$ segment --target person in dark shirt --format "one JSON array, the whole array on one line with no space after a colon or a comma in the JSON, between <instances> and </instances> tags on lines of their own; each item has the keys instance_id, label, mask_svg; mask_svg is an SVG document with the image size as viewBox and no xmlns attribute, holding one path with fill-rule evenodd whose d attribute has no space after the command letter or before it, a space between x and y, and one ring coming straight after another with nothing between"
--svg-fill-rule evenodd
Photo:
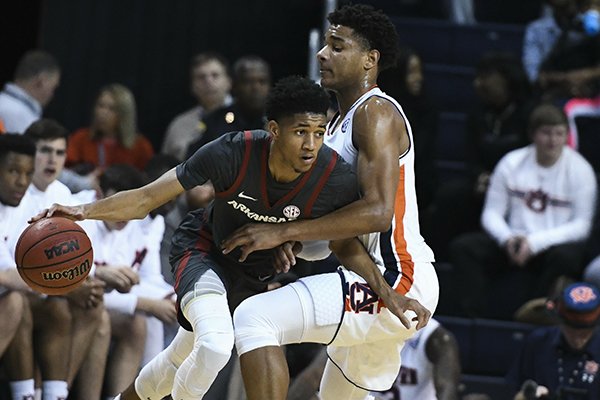
<instances>
[{"instance_id":1,"label":"person in dark shirt","mask_svg":"<svg viewBox=\"0 0 600 400\"><path fill-rule=\"evenodd\" d=\"M201 148L189 159L143 188L120 193L97 202L71 207L56 205L35 217L62 215L74 219L124 220L141 217L186 190L210 180L215 188L216 198L207 209L194 212L184 220L174 238L171 258L179 307L179 320L182 326L171 345L144 367L136 380L122 395L123 399L161 399L171 393L174 398L202 398L221 369L229 359L234 339L231 311L244 298L265 291L276 272L274 257L281 257L284 251L263 250L241 263L237 253L221 254L220 242L237 228L251 221L278 223L299 219L319 217L358 199L358 186L349 166L332 150L322 145L329 99L325 91L309 80L293 77L281 81L274 89L267 106L268 131L250 131L229 133ZM362 246L351 243L351 255L376 272L376 267Z\"/></svg>"},{"instance_id":2,"label":"person in dark shirt","mask_svg":"<svg viewBox=\"0 0 600 400\"><path fill-rule=\"evenodd\" d=\"M600 352L600 335L598 331L598 323L600 315L600 290L591 284L578 282L567 286L562 292L557 301L549 301L548 306L555 311L560 319L559 325L537 329L528 336L519 356L507 378L517 392L514 400L525 400L541 398L546 399L577 400L590 400L600 398L600 378L599 374Z\"/></svg>"}]
</instances>

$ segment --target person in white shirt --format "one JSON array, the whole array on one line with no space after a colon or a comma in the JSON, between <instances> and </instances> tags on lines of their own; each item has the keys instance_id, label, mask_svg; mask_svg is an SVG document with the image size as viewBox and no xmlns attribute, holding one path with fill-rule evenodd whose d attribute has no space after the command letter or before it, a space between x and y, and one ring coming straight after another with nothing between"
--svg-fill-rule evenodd
<instances>
[{"instance_id":1,"label":"person in white shirt","mask_svg":"<svg viewBox=\"0 0 600 400\"><path fill-rule=\"evenodd\" d=\"M14 262L6 243L10 231L12 218L31 181L31 177L33 173L35 148L29 139L17 134L5 134L0 136L0 353L10 385L13 400L33 399L34 391L33 345L32 338L32 317L24 291L29 289L12 266Z\"/></svg>"},{"instance_id":2,"label":"person in white shirt","mask_svg":"<svg viewBox=\"0 0 600 400\"><path fill-rule=\"evenodd\" d=\"M43 109L51 100L60 81L60 67L55 57L45 51L33 50L26 53L19 61L14 74L14 82L7 83L0 94L0 118L7 132L23 133L32 123L41 118Z\"/></svg>"},{"instance_id":3,"label":"person in white shirt","mask_svg":"<svg viewBox=\"0 0 600 400\"><path fill-rule=\"evenodd\" d=\"M503 288L507 281L511 282L510 294L492 306L501 310L499 315L484 315L498 317L510 317L513 311L523 302L532 298L546 296L558 276L565 275L577 278L581 273L584 251L584 243L589 234L592 222L597 189L596 177L590 164L578 153L566 146L567 134L567 121L563 112L553 105L539 105L532 113L529 120L529 131L533 144L513 151L504 156L496 167L492 175L481 219L485 233L474 233L460 236L450 244L450 259L456 270L453 302L458 308L457 312L473 316L483 316L487 304L486 291Z\"/></svg>"},{"instance_id":4,"label":"person in white shirt","mask_svg":"<svg viewBox=\"0 0 600 400\"><path fill-rule=\"evenodd\" d=\"M144 360L148 360L163 350L163 330L162 323L176 323L176 309L173 288L162 279L159 253L165 221L159 215L154 218L149 216L142 220L129 222L125 221L114 222L93 220L82 221L81 224L90 237L94 251L94 262L96 266L96 274L103 273L106 268L117 268L128 269L136 275L137 280L128 292L111 287L104 295L104 303L110 316L113 345L109 354L106 368L105 391L108 396L115 396L124 389L135 377ZM99 178L101 192L99 198L107 197L115 193L140 187L145 183L144 176L133 167L125 165L110 166Z\"/></svg>"},{"instance_id":5,"label":"person in white shirt","mask_svg":"<svg viewBox=\"0 0 600 400\"><path fill-rule=\"evenodd\" d=\"M67 187L57 180L65 165L68 131L56 121L49 119L40 119L29 126L23 134L34 142L36 148L35 165L32 181L19 207L22 220L16 224L21 228L25 228L28 218L54 203L59 202L74 204L75 200ZM101 346L95 340L103 322L108 325L107 318L103 319L104 308L102 301L105 283L96 277L90 276L83 285L67 295L71 324L70 334L64 336L64 340L69 341L68 345L70 353L68 365L68 373L65 379L69 388L71 387L85 358L92 346ZM76 398L96 399L100 396L102 384L102 376L96 373L90 376L78 376L79 384L73 394ZM12 250L16 245L17 236L13 235L12 239L9 245ZM101 337L97 340L109 340Z\"/></svg>"}]
</instances>

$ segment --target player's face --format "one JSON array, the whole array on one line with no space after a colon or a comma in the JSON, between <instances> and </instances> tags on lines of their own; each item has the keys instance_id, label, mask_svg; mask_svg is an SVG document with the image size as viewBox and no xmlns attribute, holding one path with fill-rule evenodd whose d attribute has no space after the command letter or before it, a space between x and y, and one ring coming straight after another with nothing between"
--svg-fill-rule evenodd
<instances>
[{"instance_id":1,"label":"player's face","mask_svg":"<svg viewBox=\"0 0 600 400\"><path fill-rule=\"evenodd\" d=\"M368 50L361 39L355 34L353 29L340 25L332 25L328 30L325 36L325 42L324 46L317 54L320 66L321 83L323 87L332 90L339 90L345 86L354 84L358 81L364 79L365 71L364 64L368 59Z\"/></svg>"},{"instance_id":2,"label":"player's face","mask_svg":"<svg viewBox=\"0 0 600 400\"><path fill-rule=\"evenodd\" d=\"M62 171L66 160L66 148L67 146L66 139L62 138L56 138L58 139L44 140L39 140L36 145L35 170L33 178L33 182L38 189L45 190L50 184L56 180Z\"/></svg>"},{"instance_id":3,"label":"player's face","mask_svg":"<svg viewBox=\"0 0 600 400\"><path fill-rule=\"evenodd\" d=\"M247 65L244 72L240 74L235 83L235 90L236 100L244 109L260 111L263 111L270 89L271 83L269 71L260 63L252 63Z\"/></svg>"},{"instance_id":4,"label":"player's face","mask_svg":"<svg viewBox=\"0 0 600 400\"><path fill-rule=\"evenodd\" d=\"M119 120L119 116L116 107L116 102L112 95L107 92L102 92L98 98L94 108L94 119L93 123L95 128L105 134L116 133Z\"/></svg>"},{"instance_id":5,"label":"player's face","mask_svg":"<svg viewBox=\"0 0 600 400\"><path fill-rule=\"evenodd\" d=\"M0 162L0 201L7 205L15 207L19 205L28 187L31 182L34 170L34 160L32 156L12 152L8 152Z\"/></svg>"},{"instance_id":6,"label":"player's face","mask_svg":"<svg viewBox=\"0 0 600 400\"><path fill-rule=\"evenodd\" d=\"M217 107L223 104L225 98L231 89L231 81L224 66L218 60L211 60L198 66L192 70L191 83L191 89L193 94L198 100L201 105L208 108Z\"/></svg>"},{"instance_id":7,"label":"player's face","mask_svg":"<svg viewBox=\"0 0 600 400\"><path fill-rule=\"evenodd\" d=\"M325 114L305 113L299 113L292 116L283 118L276 123L270 122L269 127L274 137L274 144L272 150L273 154L278 162L276 164L278 168L285 169L285 171L281 171L287 176L294 178L299 174L308 171L317 159L317 155L323 143L323 139L327 122Z\"/></svg>"},{"instance_id":8,"label":"player's face","mask_svg":"<svg viewBox=\"0 0 600 400\"><path fill-rule=\"evenodd\" d=\"M568 129L566 125L558 124L560 125L541 125L533 134L533 141L536 148L536 157L538 162L542 165L551 165L558 160L567 141Z\"/></svg>"}]
</instances>

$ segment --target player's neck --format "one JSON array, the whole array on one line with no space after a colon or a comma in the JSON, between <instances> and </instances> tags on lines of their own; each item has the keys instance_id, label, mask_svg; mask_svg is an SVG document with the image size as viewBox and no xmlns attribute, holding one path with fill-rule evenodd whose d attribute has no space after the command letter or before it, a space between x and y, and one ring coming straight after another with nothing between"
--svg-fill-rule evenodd
<instances>
[{"instance_id":1,"label":"player's neck","mask_svg":"<svg viewBox=\"0 0 600 400\"><path fill-rule=\"evenodd\" d=\"M35 176L34 176L32 180L32 183L35 187L37 189L41 192L45 192L47 189L49 185L41 180L37 180Z\"/></svg>"},{"instance_id":2,"label":"player's neck","mask_svg":"<svg viewBox=\"0 0 600 400\"><path fill-rule=\"evenodd\" d=\"M336 96L338 101L340 113L343 117L347 113L354 103L367 92L376 86L376 83L369 80L366 80L357 85L350 86L336 90Z\"/></svg>"}]
</instances>

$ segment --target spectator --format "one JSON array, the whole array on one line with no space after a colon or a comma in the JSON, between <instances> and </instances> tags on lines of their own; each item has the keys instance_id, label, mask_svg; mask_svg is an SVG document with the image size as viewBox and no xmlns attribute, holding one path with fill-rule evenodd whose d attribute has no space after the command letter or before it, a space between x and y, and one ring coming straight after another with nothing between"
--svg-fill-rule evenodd
<instances>
[{"instance_id":1,"label":"spectator","mask_svg":"<svg viewBox=\"0 0 600 400\"><path fill-rule=\"evenodd\" d=\"M8 134L0 135L0 353L10 385L13 400L33 399L34 391L34 369L33 362L32 321L31 312L24 294L28 287L18 275L17 270L12 267L14 262L6 242L8 235L13 228L11 220L31 181L34 165L35 146L29 139L16 134Z\"/></svg>"},{"instance_id":2,"label":"spectator","mask_svg":"<svg viewBox=\"0 0 600 400\"><path fill-rule=\"evenodd\" d=\"M60 68L56 59L49 53L39 50L33 50L25 53L18 63L14 75L14 82L7 83L0 95L0 120L7 132L23 133L30 124L41 118L43 109L51 100L60 81Z\"/></svg>"},{"instance_id":3,"label":"spectator","mask_svg":"<svg viewBox=\"0 0 600 400\"><path fill-rule=\"evenodd\" d=\"M463 235L454 240L450 246L451 261L456 269L453 304L459 304L461 313L473 316L490 316L486 309L487 299L485 295L493 287L505 290L508 278L511 285L511 295L494 305L509 311L496 317L508 317L523 302L532 298L547 296L554 280L563 274L577 278L581 272L584 244L591 228L596 192L596 178L590 165L582 156L566 146L567 128L566 117L560 109L550 105L541 105L534 110L529 120L529 130L533 144L510 152L498 163L491 178L481 219L485 233L472 233Z\"/></svg>"},{"instance_id":4,"label":"spectator","mask_svg":"<svg viewBox=\"0 0 600 400\"><path fill-rule=\"evenodd\" d=\"M438 112L426 95L424 89L424 78L421 57L411 49L403 48L399 55L397 66L381 73L379 79L379 85L385 92L398 100L410 122L414 136L415 146L415 173L417 196L420 216L424 216L425 212L433 197L433 193L437 184L435 167L434 163L435 157L435 144L437 139L438 119Z\"/></svg>"},{"instance_id":5,"label":"spectator","mask_svg":"<svg viewBox=\"0 0 600 400\"><path fill-rule=\"evenodd\" d=\"M191 143L187 151L188 158L200 147L227 132L240 130L263 129L266 123L265 112L266 101L271 83L271 76L270 67L267 62L256 56L246 56L237 60L233 67L233 87L234 103L216 110L204 119L206 128L201 138Z\"/></svg>"},{"instance_id":6,"label":"spectator","mask_svg":"<svg viewBox=\"0 0 600 400\"><path fill-rule=\"evenodd\" d=\"M114 270L128 269L127 277L133 285L124 290L107 282L109 287L104 297L105 306L109 311L112 335L112 347L108 357L105 382L106 395L114 396L125 388L133 379L141 366L145 351L149 351L149 357L153 356L152 352L161 351L163 346L163 332L161 322L175 323L175 302L170 297L173 291L172 287L164 283L160 270L159 247L162 233L159 221L149 218L145 221L123 222L83 221L82 225L90 237L94 250L94 261L101 276ZM125 190L129 190L142 186L145 180L141 172L129 165L112 165L100 177L101 198ZM152 332L153 343L148 343L147 326L148 322L157 332Z\"/></svg>"},{"instance_id":7,"label":"spectator","mask_svg":"<svg viewBox=\"0 0 600 400\"><path fill-rule=\"evenodd\" d=\"M459 234L479 229L479 220L490 175L497 162L510 151L528 144L526 131L529 94L529 85L525 74L518 60L509 54L490 53L484 56L478 64L475 78L473 82L480 105L469 114L466 131L466 153L467 169L466 176L442 185L437 193L433 203L428 237L434 248L437 260L447 260L447 243Z\"/></svg>"},{"instance_id":8,"label":"spectator","mask_svg":"<svg viewBox=\"0 0 600 400\"><path fill-rule=\"evenodd\" d=\"M600 23L598 13L600 5L596 0L585 0L583 1L575 1L576 14L571 17L571 22L565 28L544 60L540 68L538 83L542 90L542 99L561 101L574 97L592 97L598 93L600 88Z\"/></svg>"},{"instance_id":9,"label":"spectator","mask_svg":"<svg viewBox=\"0 0 600 400\"><path fill-rule=\"evenodd\" d=\"M127 163L142 171L153 155L153 149L149 140L137 132L136 121L136 108L134 96L125 86L118 84L112 84L102 88L96 100L90 127L79 129L70 136L67 151L67 167L76 172L89 178L88 183L71 187L73 180L65 179L66 184L75 192L79 190L93 188L93 178L104 169L114 164Z\"/></svg>"},{"instance_id":10,"label":"spectator","mask_svg":"<svg viewBox=\"0 0 600 400\"><path fill-rule=\"evenodd\" d=\"M600 291L593 285L578 282L567 286L557 300L549 300L548 305L553 308L559 319L559 325L535 329L526 339L520 354L508 376L508 381L514 386L515 400L525 400L538 398L576 400L594 400L600 398L600 380L598 375L600 358L600 337L597 326L600 313Z\"/></svg>"},{"instance_id":11,"label":"spectator","mask_svg":"<svg viewBox=\"0 0 600 400\"><path fill-rule=\"evenodd\" d=\"M537 20L533 21L527 25L524 38L522 60L524 68L531 83L535 83L538 79L539 72L542 64L564 31L568 30L573 23L577 13L576 0L545 0L549 7L550 11ZM570 34L581 38L584 32L573 32Z\"/></svg>"},{"instance_id":12,"label":"spectator","mask_svg":"<svg viewBox=\"0 0 600 400\"><path fill-rule=\"evenodd\" d=\"M73 196L67 187L57 180L65 164L67 144L68 131L54 120L46 119L40 119L27 128L24 135L32 140L36 147L35 164L32 182L20 207L27 218L58 202L74 203ZM102 301L104 282L90 276L82 286L64 296L69 300L69 308L72 324L70 336L71 340L70 347L68 385L72 384L85 356L89 351L95 333L99 328L102 321L102 316L105 311ZM101 375L95 374L96 381L88 380L86 385L78 388L76 395L90 400L99 399L102 380ZM13 247L17 244L11 243Z\"/></svg>"},{"instance_id":13,"label":"spectator","mask_svg":"<svg viewBox=\"0 0 600 400\"><path fill-rule=\"evenodd\" d=\"M222 55L215 53L202 53L193 57L190 68L191 82L191 91L197 102L195 107L177 116L169 125L162 147L162 153L174 156L180 161L184 160L189 144L200 137L204 133L205 127L203 119L213 111L221 107L228 106L233 102L229 93L231 89L231 79L229 75L229 63Z\"/></svg>"}]
</instances>

